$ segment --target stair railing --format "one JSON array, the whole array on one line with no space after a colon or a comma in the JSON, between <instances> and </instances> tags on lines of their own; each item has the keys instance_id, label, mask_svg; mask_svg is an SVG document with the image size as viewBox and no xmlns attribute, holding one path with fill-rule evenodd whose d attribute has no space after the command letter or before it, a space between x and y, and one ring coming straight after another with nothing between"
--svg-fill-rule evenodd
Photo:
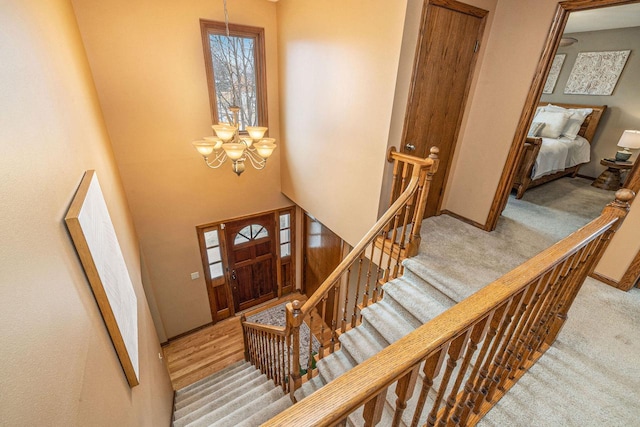
<instances>
[{"instance_id":1,"label":"stair railing","mask_svg":"<svg viewBox=\"0 0 640 427\"><path fill-rule=\"evenodd\" d=\"M616 192L616 201L608 205L598 218L386 348L267 422L262 426L322 426L345 425L346 418L357 409L363 406L364 425L373 426L379 422L386 403L395 401L392 426L400 425L403 415L406 425L447 426L451 425L472 426L526 373L553 343L567 318L567 314L586 277L596 264L627 213L634 192L624 189ZM387 399L387 392L395 392L395 399ZM403 414L409 401L412 406L410 412ZM416 399L410 400L416 392Z\"/></svg>"},{"instance_id":2,"label":"stair railing","mask_svg":"<svg viewBox=\"0 0 640 427\"><path fill-rule=\"evenodd\" d=\"M420 158L396 152L393 148L389 151L388 161L394 163L390 208L345 258L304 305L298 299L287 305L286 327L281 327L247 322L245 316L241 318L246 359L286 392L290 392L293 402L295 390L301 385L303 375L310 379L314 372L316 357L323 358L326 352L335 352L338 335L360 323L360 310L382 298L381 285L402 273L402 260L417 253L420 242L420 230L431 180L438 167L438 148L432 147L428 158ZM300 328L308 328L304 335L308 338L301 349ZM339 310L340 289L344 284L344 302ZM306 352L307 363L301 367L300 355ZM332 310L328 312L329 297L335 298ZM317 344L312 334L322 338ZM357 298L362 295L360 304Z\"/></svg>"},{"instance_id":3,"label":"stair railing","mask_svg":"<svg viewBox=\"0 0 640 427\"><path fill-rule=\"evenodd\" d=\"M286 327L281 327L250 322L246 321L244 314L241 319L243 334L245 360L249 362L257 368L277 385L282 387L283 391L288 392L289 388L288 376L290 371L291 350Z\"/></svg>"},{"instance_id":4,"label":"stair railing","mask_svg":"<svg viewBox=\"0 0 640 427\"><path fill-rule=\"evenodd\" d=\"M295 390L301 386L303 374L309 379L314 375L315 361L336 350L339 335L358 325L361 320L361 310L382 299L382 285L402 273L402 260L417 253L420 240L420 229L431 180L438 167L437 147L433 147L428 158L420 158L399 153L392 149L389 153L389 161L394 161L391 206L305 303L295 300L287 305L287 327L292 346L292 355L289 390L291 397L295 403ZM314 333L305 333L310 338L305 342L301 342L301 328L308 328ZM301 366L300 355L306 351L307 366ZM320 339L317 343L313 335Z\"/></svg>"}]
</instances>

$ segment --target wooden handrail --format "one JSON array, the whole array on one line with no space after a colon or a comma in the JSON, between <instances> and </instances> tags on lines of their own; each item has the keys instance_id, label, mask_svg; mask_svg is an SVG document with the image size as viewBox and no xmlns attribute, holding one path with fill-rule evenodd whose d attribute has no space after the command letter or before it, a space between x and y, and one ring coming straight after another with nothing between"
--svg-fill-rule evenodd
<instances>
[{"instance_id":1,"label":"wooden handrail","mask_svg":"<svg viewBox=\"0 0 640 427\"><path fill-rule=\"evenodd\" d=\"M267 325L253 322L243 321L242 324L243 326L259 331L270 333L275 335L286 336L286 327Z\"/></svg>"},{"instance_id":2,"label":"wooden handrail","mask_svg":"<svg viewBox=\"0 0 640 427\"><path fill-rule=\"evenodd\" d=\"M398 211L403 207L412 196L418 187L421 169L416 166L412 172L412 176L407 187L398 198L349 253L313 294L307 300L302 306L298 315L290 317L295 320L294 326L299 326L303 320L321 301L324 296L330 291L334 284L348 269L357 260L360 255L394 217ZM420 167L430 167L434 165L434 160L437 154L437 150L431 154L435 157L423 159L418 158L394 151L390 151L390 157ZM293 308L292 303L287 303L287 310L293 313Z\"/></svg>"},{"instance_id":3,"label":"wooden handrail","mask_svg":"<svg viewBox=\"0 0 640 427\"><path fill-rule=\"evenodd\" d=\"M566 318L566 314L586 277L597 262L628 211L633 192L623 189L616 192L616 200L605 208L602 215L572 234L495 281L331 382L292 407L266 422L263 426L299 425L304 426L332 426L342 423L346 417L358 408L365 405L365 422L373 426L379 418L380 401L384 401L387 390L393 383L403 379L398 402L405 402L406 385L412 381L420 364L424 361L425 385L423 392L428 392L432 378L427 376L438 370L447 354L447 380L466 344L464 367L468 367L477 345L489 331L481 353L487 359L475 361L503 376L497 377L484 373L484 377L477 377L479 369L474 369L472 378L456 396L456 387L444 406L439 406L442 401L437 401L428 418L428 426L439 420L439 426L451 421L465 425L474 425L530 367L553 342ZM455 386L459 387L465 370L461 370ZM404 407L395 412L401 415ZM474 400L463 400L471 396ZM414 424L420 416L418 412Z\"/></svg>"}]
</instances>

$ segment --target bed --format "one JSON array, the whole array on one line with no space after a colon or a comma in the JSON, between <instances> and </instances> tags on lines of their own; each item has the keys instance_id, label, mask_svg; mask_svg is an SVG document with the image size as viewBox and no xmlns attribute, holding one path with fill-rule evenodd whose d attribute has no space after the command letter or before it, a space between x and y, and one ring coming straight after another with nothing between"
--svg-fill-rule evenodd
<instances>
[{"instance_id":1,"label":"bed","mask_svg":"<svg viewBox=\"0 0 640 427\"><path fill-rule=\"evenodd\" d=\"M516 198L520 199L528 189L568 175L575 177L582 165L590 161L590 144L596 132L598 125L607 106L602 104L597 106L557 103L539 103L529 134L524 143L524 148L517 167L513 187L516 191Z\"/></svg>"}]
</instances>

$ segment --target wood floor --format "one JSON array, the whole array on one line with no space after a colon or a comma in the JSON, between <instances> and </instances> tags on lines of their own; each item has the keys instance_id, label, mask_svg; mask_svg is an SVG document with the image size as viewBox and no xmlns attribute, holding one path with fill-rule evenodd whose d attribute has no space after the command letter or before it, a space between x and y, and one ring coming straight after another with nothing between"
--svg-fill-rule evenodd
<instances>
[{"instance_id":1,"label":"wood floor","mask_svg":"<svg viewBox=\"0 0 640 427\"><path fill-rule=\"evenodd\" d=\"M171 341L163 346L164 359L169 371L173 389L177 390L216 372L227 366L243 359L244 354L242 330L239 316L235 316L199 330L191 334ZM244 312L248 315L293 299L306 300L306 296L295 293L277 300L273 300L257 308ZM313 331L315 335L319 335L319 325L314 325Z\"/></svg>"}]
</instances>

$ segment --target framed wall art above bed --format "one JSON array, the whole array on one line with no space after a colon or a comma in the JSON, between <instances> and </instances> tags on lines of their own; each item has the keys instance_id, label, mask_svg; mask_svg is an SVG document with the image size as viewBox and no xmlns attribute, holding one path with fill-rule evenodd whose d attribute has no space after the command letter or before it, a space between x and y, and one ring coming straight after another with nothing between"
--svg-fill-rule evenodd
<instances>
[{"instance_id":1,"label":"framed wall art above bed","mask_svg":"<svg viewBox=\"0 0 640 427\"><path fill-rule=\"evenodd\" d=\"M564 94L581 95L596 95L607 96L612 94L626 63L631 51L629 50L624 50L620 51L590 52L580 52L577 57L565 87Z\"/></svg>"}]
</instances>

